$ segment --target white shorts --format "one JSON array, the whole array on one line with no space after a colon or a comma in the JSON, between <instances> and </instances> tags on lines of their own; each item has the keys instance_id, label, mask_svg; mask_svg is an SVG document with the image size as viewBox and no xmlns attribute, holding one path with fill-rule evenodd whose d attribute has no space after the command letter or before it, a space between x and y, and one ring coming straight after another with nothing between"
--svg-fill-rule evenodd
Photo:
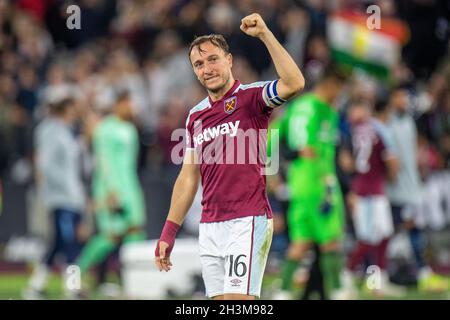
<instances>
[{"instance_id":1,"label":"white shorts","mask_svg":"<svg viewBox=\"0 0 450 320\"><path fill-rule=\"evenodd\" d=\"M386 238L392 236L394 230L390 204L388 198L383 195L376 196L358 197L355 206L355 210L353 214L353 220L356 236L358 240L367 242L370 244L377 244Z\"/></svg>"},{"instance_id":2,"label":"white shorts","mask_svg":"<svg viewBox=\"0 0 450 320\"><path fill-rule=\"evenodd\" d=\"M211 297L226 294L245 294L259 297L265 268L273 234L273 221L263 215L239 218L222 222L201 223L199 229L199 239L200 259L202 267L202 274L206 289L206 296Z\"/></svg>"}]
</instances>

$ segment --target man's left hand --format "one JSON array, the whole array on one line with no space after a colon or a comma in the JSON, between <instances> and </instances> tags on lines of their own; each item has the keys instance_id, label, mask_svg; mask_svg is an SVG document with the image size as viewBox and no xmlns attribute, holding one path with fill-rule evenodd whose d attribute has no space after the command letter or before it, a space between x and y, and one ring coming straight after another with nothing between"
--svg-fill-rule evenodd
<instances>
[{"instance_id":1,"label":"man's left hand","mask_svg":"<svg viewBox=\"0 0 450 320\"><path fill-rule=\"evenodd\" d=\"M245 33L250 36L260 38L264 35L270 31L262 18L259 14L255 13L254 13L245 17L241 20L241 24L240 29Z\"/></svg>"}]
</instances>

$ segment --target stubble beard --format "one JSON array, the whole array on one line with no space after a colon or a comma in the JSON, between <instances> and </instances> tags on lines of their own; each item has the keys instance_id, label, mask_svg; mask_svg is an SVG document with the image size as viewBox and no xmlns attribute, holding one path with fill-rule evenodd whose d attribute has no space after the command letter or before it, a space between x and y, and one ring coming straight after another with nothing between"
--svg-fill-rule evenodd
<instances>
[{"instance_id":1,"label":"stubble beard","mask_svg":"<svg viewBox=\"0 0 450 320\"><path fill-rule=\"evenodd\" d=\"M222 84L217 87L213 88L208 88L205 84L205 88L210 92L215 94L221 92L228 84L230 79L230 75L226 76L221 78L225 78L225 80Z\"/></svg>"}]
</instances>

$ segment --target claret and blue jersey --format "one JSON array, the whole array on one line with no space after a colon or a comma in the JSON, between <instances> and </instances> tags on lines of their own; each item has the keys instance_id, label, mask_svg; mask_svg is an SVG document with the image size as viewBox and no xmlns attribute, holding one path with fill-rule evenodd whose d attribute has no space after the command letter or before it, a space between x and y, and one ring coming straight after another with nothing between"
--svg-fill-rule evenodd
<instances>
[{"instance_id":1,"label":"claret and blue jersey","mask_svg":"<svg viewBox=\"0 0 450 320\"><path fill-rule=\"evenodd\" d=\"M213 222L224 221L242 217L267 214L271 218L271 210L266 194L266 183L263 171L264 165L259 156L256 157L257 161L251 161L262 147L266 148L268 123L273 108L282 104L285 100L279 98L276 89L277 80L256 82L245 86L236 80L232 87L220 100L213 101L208 96L190 111L186 122L186 150L195 150L200 158L200 170L203 189L203 210L201 222ZM240 159L238 154L242 150L244 158ZM256 140L249 138L253 133Z\"/></svg>"}]
</instances>

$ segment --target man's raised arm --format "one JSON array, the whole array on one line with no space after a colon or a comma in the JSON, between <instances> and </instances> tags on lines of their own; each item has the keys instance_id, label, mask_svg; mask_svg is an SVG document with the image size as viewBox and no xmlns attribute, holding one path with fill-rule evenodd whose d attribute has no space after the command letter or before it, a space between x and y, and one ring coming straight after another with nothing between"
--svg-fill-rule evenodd
<instances>
[{"instance_id":1,"label":"man's raised arm","mask_svg":"<svg viewBox=\"0 0 450 320\"><path fill-rule=\"evenodd\" d=\"M246 34L260 39L264 43L268 50L274 64L279 77L276 88L278 95L281 99L287 100L295 95L303 89L305 85L305 80L299 68L287 51L283 47L268 28L262 18L259 14L254 13L245 17L241 20L241 24L240 29Z\"/></svg>"}]
</instances>

